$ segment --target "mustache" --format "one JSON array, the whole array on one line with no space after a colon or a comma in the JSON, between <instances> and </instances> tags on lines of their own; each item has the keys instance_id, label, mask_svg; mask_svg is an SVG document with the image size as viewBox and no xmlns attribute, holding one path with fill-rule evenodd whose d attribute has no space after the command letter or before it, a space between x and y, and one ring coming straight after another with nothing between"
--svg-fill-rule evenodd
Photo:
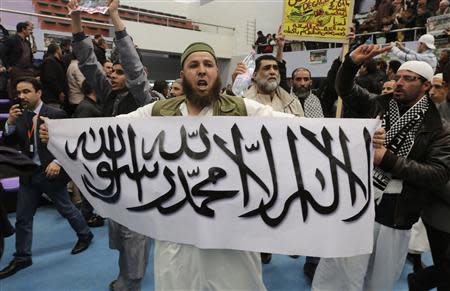
<instances>
[{"instance_id":1,"label":"mustache","mask_svg":"<svg viewBox=\"0 0 450 291\"><path fill-rule=\"evenodd\" d=\"M207 96L198 96L195 91L194 89L194 85L190 82L185 79L183 79L182 84L183 90L188 100L189 100L194 104L201 107L208 106L212 104L219 99L220 92L221 86L221 82L220 78L217 78L217 79L213 81L213 86L212 86L210 94Z\"/></svg>"}]
</instances>

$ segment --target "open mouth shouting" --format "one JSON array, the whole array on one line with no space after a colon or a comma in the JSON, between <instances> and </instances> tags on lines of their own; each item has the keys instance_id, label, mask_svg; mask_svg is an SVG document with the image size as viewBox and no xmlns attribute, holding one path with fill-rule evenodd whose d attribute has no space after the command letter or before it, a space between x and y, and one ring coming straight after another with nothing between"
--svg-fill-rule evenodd
<instances>
[{"instance_id":1,"label":"open mouth shouting","mask_svg":"<svg viewBox=\"0 0 450 291\"><path fill-rule=\"evenodd\" d=\"M207 89L208 87L208 82L205 80L198 80L197 83L197 87L199 90L203 90L202 91Z\"/></svg>"}]
</instances>

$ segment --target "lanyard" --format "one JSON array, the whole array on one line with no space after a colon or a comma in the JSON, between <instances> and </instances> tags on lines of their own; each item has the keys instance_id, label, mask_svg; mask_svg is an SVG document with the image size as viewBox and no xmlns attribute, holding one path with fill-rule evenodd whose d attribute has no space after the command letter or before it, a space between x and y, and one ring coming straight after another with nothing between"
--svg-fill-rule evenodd
<instances>
[{"instance_id":1,"label":"lanyard","mask_svg":"<svg viewBox=\"0 0 450 291\"><path fill-rule=\"evenodd\" d=\"M37 124L39 117L39 112L36 117L36 124L35 124L34 120L34 116L32 119L32 126L31 130L28 130L27 133L30 140L34 133L35 127Z\"/></svg>"}]
</instances>

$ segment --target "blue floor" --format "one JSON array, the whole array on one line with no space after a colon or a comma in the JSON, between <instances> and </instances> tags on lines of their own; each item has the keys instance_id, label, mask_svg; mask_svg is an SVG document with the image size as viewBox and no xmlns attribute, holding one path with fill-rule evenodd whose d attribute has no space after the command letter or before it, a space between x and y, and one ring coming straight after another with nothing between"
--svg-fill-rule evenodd
<instances>
[{"instance_id":1,"label":"blue floor","mask_svg":"<svg viewBox=\"0 0 450 291\"><path fill-rule=\"evenodd\" d=\"M108 290L108 284L114 279L118 272L117 260L118 256L117 252L108 248L108 235L106 226L92 229L95 235L93 243L87 251L77 255L71 255L70 251L76 241L76 237L67 222L51 206L38 209L35 217L33 251L33 265L21 271L13 276L0 281L0 291L41 291ZM304 258L294 259L287 256L274 255L270 264L264 266L264 281L268 290L310 290L310 284L302 273ZM5 267L13 257L15 236L6 239L5 253L0 263L0 268ZM142 290L153 290L153 253L146 274ZM407 290L406 275L412 271L411 265L407 263L395 290ZM425 254L423 260L426 265L431 265L431 254ZM15 220L14 215L10 215L11 221Z\"/></svg>"}]
</instances>

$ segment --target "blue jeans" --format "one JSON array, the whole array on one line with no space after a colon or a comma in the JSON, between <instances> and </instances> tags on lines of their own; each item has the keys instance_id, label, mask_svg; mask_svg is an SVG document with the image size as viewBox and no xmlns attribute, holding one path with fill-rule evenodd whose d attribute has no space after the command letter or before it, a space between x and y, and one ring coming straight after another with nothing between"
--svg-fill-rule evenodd
<instances>
[{"instance_id":1,"label":"blue jeans","mask_svg":"<svg viewBox=\"0 0 450 291\"><path fill-rule=\"evenodd\" d=\"M80 212L73 204L70 199L65 184L58 183L54 180L46 178L45 173L41 170L28 178L31 183L21 183L19 189L17 197L16 224L16 251L14 255L18 260L26 260L31 258L33 220L39 201L40 196L45 192L52 200L55 207L62 216L66 218L76 233L79 239L87 238L90 234L90 230Z\"/></svg>"}]
</instances>

